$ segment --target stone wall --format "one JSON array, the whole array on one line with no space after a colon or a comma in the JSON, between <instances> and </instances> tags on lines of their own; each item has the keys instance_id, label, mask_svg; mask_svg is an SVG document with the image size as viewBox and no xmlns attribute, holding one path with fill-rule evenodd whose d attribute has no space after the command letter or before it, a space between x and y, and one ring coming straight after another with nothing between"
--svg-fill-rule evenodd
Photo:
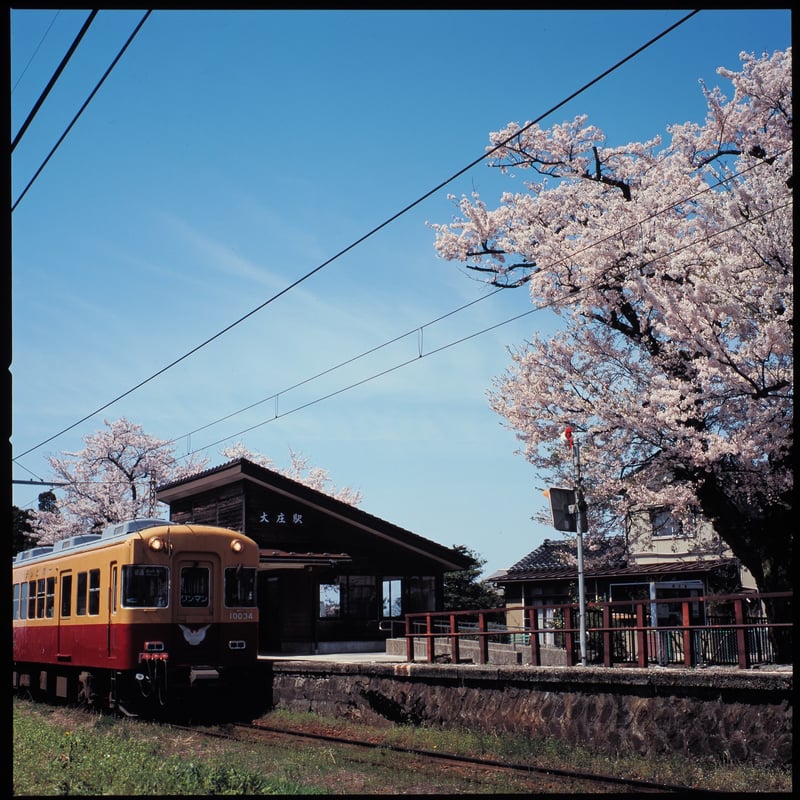
<instances>
[{"instance_id":1,"label":"stone wall","mask_svg":"<svg viewBox=\"0 0 800 800\"><path fill-rule=\"evenodd\" d=\"M391 722L448 726L560 738L609 754L634 753L642 755L675 754L726 762L784 767L791 765L793 676L791 671L648 669L613 669L590 667L493 667L466 665L399 663L386 664L274 661L263 664L271 707L358 719L372 723Z\"/></svg>"}]
</instances>

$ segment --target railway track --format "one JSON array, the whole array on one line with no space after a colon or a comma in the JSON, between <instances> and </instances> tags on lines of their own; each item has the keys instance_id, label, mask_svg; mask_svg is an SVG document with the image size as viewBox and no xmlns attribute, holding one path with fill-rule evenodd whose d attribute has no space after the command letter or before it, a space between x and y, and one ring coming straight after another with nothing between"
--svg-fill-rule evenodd
<instances>
[{"instance_id":1,"label":"railway track","mask_svg":"<svg viewBox=\"0 0 800 800\"><path fill-rule=\"evenodd\" d=\"M395 745L381 741L368 741L326 733L291 730L272 725L253 723L232 723L215 730L196 726L170 725L175 729L205 736L234 740L238 742L247 741L249 737L260 740L301 740L321 742L329 745L346 746L358 749L383 750L403 754L433 765L445 765L466 771L471 770L473 774L503 771L531 780L533 790L542 793L542 780L550 781L553 792L560 791L567 792L586 791L589 786L596 792L641 793L715 794L706 790L639 779L596 774L524 763L515 763L501 760L469 756Z\"/></svg>"}]
</instances>

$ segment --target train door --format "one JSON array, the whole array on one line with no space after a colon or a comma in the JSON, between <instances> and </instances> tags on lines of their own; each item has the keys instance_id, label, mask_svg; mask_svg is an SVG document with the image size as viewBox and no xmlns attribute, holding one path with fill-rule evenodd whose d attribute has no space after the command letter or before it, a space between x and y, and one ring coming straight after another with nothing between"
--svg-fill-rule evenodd
<instances>
[{"instance_id":1,"label":"train door","mask_svg":"<svg viewBox=\"0 0 800 800\"><path fill-rule=\"evenodd\" d=\"M59 589L59 601L57 611L57 653L60 660L68 661L72 656L73 645L69 626L65 623L72 617L72 594L73 576L71 570L62 570L59 575L58 585Z\"/></svg>"},{"instance_id":2,"label":"train door","mask_svg":"<svg viewBox=\"0 0 800 800\"><path fill-rule=\"evenodd\" d=\"M108 613L107 620L107 656L112 659L117 657L117 633L118 629L115 623L117 614L119 590L118 589L118 566L117 562L111 562L110 566L109 579Z\"/></svg>"}]
</instances>

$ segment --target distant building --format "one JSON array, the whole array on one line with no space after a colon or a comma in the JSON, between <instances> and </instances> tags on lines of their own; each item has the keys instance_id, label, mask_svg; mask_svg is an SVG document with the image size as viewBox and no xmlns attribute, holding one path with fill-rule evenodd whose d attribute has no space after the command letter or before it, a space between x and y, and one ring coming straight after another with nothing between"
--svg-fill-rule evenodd
<instances>
[{"instance_id":1,"label":"distant building","mask_svg":"<svg viewBox=\"0 0 800 800\"><path fill-rule=\"evenodd\" d=\"M383 650L386 637L401 631L404 613L443 610L443 574L469 567L469 560L454 549L436 543L241 457L226 464L159 487L156 498L170 507L170 519L175 522L213 524L237 530L259 542L261 556L258 591L261 624L260 647L261 652L312 653Z\"/></svg>"},{"instance_id":2,"label":"distant building","mask_svg":"<svg viewBox=\"0 0 800 800\"><path fill-rule=\"evenodd\" d=\"M587 600L663 599L729 593L756 589L752 576L740 563L707 522L697 519L690 529L686 529L664 508L641 510L630 517L627 536L598 539L584 537L584 587ZM494 574L489 578L505 595L508 626L524 628L522 609L527 606L574 602L578 595L577 544L574 537L557 540L546 539L543 544L507 569ZM656 605L661 625L676 611L667 603Z\"/></svg>"}]
</instances>

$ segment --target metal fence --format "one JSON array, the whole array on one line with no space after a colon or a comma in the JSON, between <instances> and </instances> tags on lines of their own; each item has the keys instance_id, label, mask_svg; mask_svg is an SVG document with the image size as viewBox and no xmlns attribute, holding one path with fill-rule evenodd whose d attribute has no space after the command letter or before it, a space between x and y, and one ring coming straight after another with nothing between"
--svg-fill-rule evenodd
<instances>
[{"instance_id":1,"label":"metal fence","mask_svg":"<svg viewBox=\"0 0 800 800\"><path fill-rule=\"evenodd\" d=\"M676 598L594 602L586 605L586 663L608 666L732 666L745 669L760 664L791 663L792 641L791 592L763 594L716 595ZM406 660L415 660L488 663L562 664L566 666L582 663L579 605L571 603L467 611L431 612L405 615ZM524 620L524 624L509 624L509 618Z\"/></svg>"}]
</instances>

